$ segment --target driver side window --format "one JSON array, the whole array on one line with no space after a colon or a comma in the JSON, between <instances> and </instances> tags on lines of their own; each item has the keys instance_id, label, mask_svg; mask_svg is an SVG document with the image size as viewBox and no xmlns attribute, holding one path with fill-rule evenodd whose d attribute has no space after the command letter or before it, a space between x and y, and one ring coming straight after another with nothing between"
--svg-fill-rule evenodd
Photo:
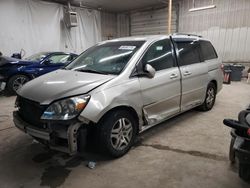
<instances>
[{"instance_id":1,"label":"driver side window","mask_svg":"<svg viewBox=\"0 0 250 188\"><path fill-rule=\"evenodd\" d=\"M163 40L155 42L153 45L152 44L144 56L142 60L144 66L147 64L149 64L157 71L170 68L174 66L174 60L172 54L172 50L169 39L165 39Z\"/></svg>"}]
</instances>

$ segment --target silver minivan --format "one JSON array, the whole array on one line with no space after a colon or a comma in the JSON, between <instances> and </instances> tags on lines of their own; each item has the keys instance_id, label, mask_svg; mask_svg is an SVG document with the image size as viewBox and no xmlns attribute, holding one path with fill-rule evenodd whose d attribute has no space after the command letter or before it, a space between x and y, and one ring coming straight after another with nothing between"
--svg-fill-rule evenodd
<instances>
[{"instance_id":1,"label":"silver minivan","mask_svg":"<svg viewBox=\"0 0 250 188\"><path fill-rule=\"evenodd\" d=\"M70 64L64 68L50 73L33 80L24 85L17 93L16 110L13 114L15 126L52 149L74 154L92 142L102 151L114 157L119 157L125 154L132 146L138 134L159 123L195 107L207 112L214 106L216 95L222 88L222 77L221 62L214 48L210 42L198 36L181 34L175 34L168 36L159 35L153 36L131 37L111 40L102 42L88 49Z\"/></svg>"}]
</instances>

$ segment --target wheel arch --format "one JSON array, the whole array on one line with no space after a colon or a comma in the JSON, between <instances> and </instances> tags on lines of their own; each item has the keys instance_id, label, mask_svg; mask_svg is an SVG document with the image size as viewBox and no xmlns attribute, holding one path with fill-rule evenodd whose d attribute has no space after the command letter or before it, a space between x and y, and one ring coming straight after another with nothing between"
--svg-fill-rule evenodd
<instances>
[{"instance_id":1,"label":"wheel arch","mask_svg":"<svg viewBox=\"0 0 250 188\"><path fill-rule=\"evenodd\" d=\"M213 83L215 86L216 92L217 94L217 90L218 86L217 81L213 79L214 80L212 80L208 83Z\"/></svg>"},{"instance_id":2,"label":"wheel arch","mask_svg":"<svg viewBox=\"0 0 250 188\"><path fill-rule=\"evenodd\" d=\"M121 106L117 106L110 109L102 115L102 116L99 120L98 122L102 121L106 116L112 112L120 110L118 111L128 111L135 119L137 123L137 134L139 133L140 125L140 121L139 116L135 109L133 107L125 105L119 105Z\"/></svg>"},{"instance_id":3,"label":"wheel arch","mask_svg":"<svg viewBox=\"0 0 250 188\"><path fill-rule=\"evenodd\" d=\"M17 73L19 74L14 74L10 75L6 81L6 87L5 89L7 93L11 94L15 94L16 92L12 87L11 80L12 82L12 78L14 79L15 77L21 75L19 76L24 76L28 78L28 82L29 81L33 78L29 75L24 73L25 74L21 73Z\"/></svg>"},{"instance_id":4,"label":"wheel arch","mask_svg":"<svg viewBox=\"0 0 250 188\"><path fill-rule=\"evenodd\" d=\"M20 72L10 75L7 79L7 84L11 78L15 76L20 75L27 76L31 81L33 79L32 75L29 74L24 72Z\"/></svg>"}]
</instances>

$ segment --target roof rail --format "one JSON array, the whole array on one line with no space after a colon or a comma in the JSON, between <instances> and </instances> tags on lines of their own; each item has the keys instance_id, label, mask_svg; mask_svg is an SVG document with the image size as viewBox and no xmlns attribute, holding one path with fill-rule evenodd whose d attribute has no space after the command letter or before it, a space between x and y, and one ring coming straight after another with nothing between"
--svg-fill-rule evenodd
<instances>
[{"instance_id":1,"label":"roof rail","mask_svg":"<svg viewBox=\"0 0 250 188\"><path fill-rule=\"evenodd\" d=\"M201 38L203 37L200 35L191 34L187 33L175 33L173 34L174 36L178 35L182 35L193 36Z\"/></svg>"}]
</instances>

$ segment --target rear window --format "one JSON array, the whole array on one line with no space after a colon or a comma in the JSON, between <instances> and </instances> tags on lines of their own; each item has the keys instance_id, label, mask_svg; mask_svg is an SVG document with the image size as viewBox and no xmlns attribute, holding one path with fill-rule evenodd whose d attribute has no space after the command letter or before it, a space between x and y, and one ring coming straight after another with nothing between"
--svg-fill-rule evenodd
<instances>
[{"instance_id":1,"label":"rear window","mask_svg":"<svg viewBox=\"0 0 250 188\"><path fill-rule=\"evenodd\" d=\"M200 47L198 42L196 41L176 41L177 46L179 55L179 62L180 66L190 65L192 64L199 63L201 62L200 53Z\"/></svg>"},{"instance_id":2,"label":"rear window","mask_svg":"<svg viewBox=\"0 0 250 188\"><path fill-rule=\"evenodd\" d=\"M201 51L203 55L204 60L208 60L215 59L218 57L214 48L210 42L208 41L200 41Z\"/></svg>"}]
</instances>

